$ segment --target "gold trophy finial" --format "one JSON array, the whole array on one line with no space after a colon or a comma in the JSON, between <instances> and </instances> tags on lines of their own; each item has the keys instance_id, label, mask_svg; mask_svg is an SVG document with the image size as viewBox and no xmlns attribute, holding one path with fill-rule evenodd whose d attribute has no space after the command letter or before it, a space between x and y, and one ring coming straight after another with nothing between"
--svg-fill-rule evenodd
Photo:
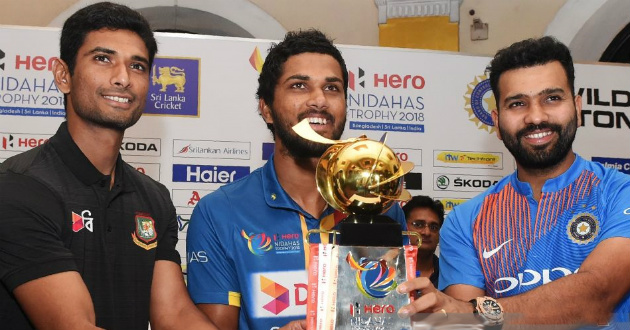
<instances>
[{"instance_id":1,"label":"gold trophy finial","mask_svg":"<svg viewBox=\"0 0 630 330\"><path fill-rule=\"evenodd\" d=\"M411 196L408 191L403 188L403 176L411 170L414 166L412 162L401 162L392 150L385 145L386 132L381 141L370 140L365 135L347 140L331 140L321 136L313 130L306 119L292 127L296 133L307 140L331 145L320 158L316 170L316 180L319 192L332 207L346 214L369 215L376 215L382 213L391 207L396 200L409 200Z\"/></svg>"}]
</instances>

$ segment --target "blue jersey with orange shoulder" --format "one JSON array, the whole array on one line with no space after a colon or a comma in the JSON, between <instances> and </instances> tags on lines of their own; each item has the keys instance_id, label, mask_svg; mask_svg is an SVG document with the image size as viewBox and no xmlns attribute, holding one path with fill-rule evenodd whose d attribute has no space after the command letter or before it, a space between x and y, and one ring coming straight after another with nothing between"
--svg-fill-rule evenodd
<instances>
[{"instance_id":1,"label":"blue jersey with orange shoulder","mask_svg":"<svg viewBox=\"0 0 630 330\"><path fill-rule=\"evenodd\" d=\"M194 210L189 224L187 237L188 289L195 304L222 304L240 307L239 320L239 329L252 329L267 330L282 326L293 320L306 318L307 286L308 282L306 268L309 261L309 248L305 249L305 241L308 230L315 229L331 230L345 215L327 206L320 218L313 217L292 200L279 184L273 164L273 156L263 167L254 171L247 177L222 187L201 199ZM406 231L406 222L401 208L396 203L386 214L401 224ZM310 235L310 242L327 242L328 235Z\"/></svg>"},{"instance_id":2,"label":"blue jersey with orange shoulder","mask_svg":"<svg viewBox=\"0 0 630 330\"><path fill-rule=\"evenodd\" d=\"M600 164L587 161L576 154L576 159L570 168L560 176L545 181L539 202L535 201L529 184L518 180L516 172L504 178L484 193L457 207L448 215L440 234L440 290L457 283L471 285L485 290L486 294L496 298L507 297L526 292L546 283L577 272L585 259L601 241L614 237L630 238L630 177L615 170L605 168ZM613 321L625 324L629 323L630 294L626 294L615 310Z\"/></svg>"}]
</instances>

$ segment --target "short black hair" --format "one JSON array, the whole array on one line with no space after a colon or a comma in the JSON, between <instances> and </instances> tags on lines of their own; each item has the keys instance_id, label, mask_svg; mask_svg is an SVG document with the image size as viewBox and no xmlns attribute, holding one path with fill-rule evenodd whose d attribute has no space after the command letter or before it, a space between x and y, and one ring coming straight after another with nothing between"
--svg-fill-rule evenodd
<instances>
[{"instance_id":1,"label":"short black hair","mask_svg":"<svg viewBox=\"0 0 630 330\"><path fill-rule=\"evenodd\" d=\"M291 31L286 34L283 40L278 43L273 43L269 49L258 80L259 85L256 94L258 100L264 100L267 105L272 106L274 99L274 91L280 77L283 73L283 66L289 57L305 53L316 53L329 55L335 59L340 65L343 77L344 90L344 94L347 99L348 77L348 73L345 62L339 50L333 45L333 41L320 31L315 29L309 29L307 30ZM273 134L275 134L272 124L266 124Z\"/></svg>"},{"instance_id":2,"label":"short black hair","mask_svg":"<svg viewBox=\"0 0 630 330\"><path fill-rule=\"evenodd\" d=\"M574 91L574 82L575 78L573 61L570 51L566 45L551 36L534 39L528 39L515 43L508 47L498 51L492 60L489 67L490 75L490 84L495 97L497 109L499 108L500 96L498 85L500 77L504 72L515 69L532 67L549 63L555 61L559 61L565 71L572 96L575 96Z\"/></svg>"},{"instance_id":3,"label":"short black hair","mask_svg":"<svg viewBox=\"0 0 630 330\"><path fill-rule=\"evenodd\" d=\"M408 219L412 211L417 208L425 208L429 209L435 213L438 217L440 225L442 225L444 221L445 213L443 204L438 200L433 200L430 196L419 195L415 196L405 204L402 208L404 212L406 219Z\"/></svg>"},{"instance_id":4,"label":"short black hair","mask_svg":"<svg viewBox=\"0 0 630 330\"><path fill-rule=\"evenodd\" d=\"M128 30L137 34L143 41L149 53L149 65L152 65L154 57L157 52L157 44L152 31L148 22L140 13L126 6L109 2L100 2L80 9L65 21L61 34L60 43L60 58L67 64L70 74L73 74L76 63L76 59L79 48L83 45L85 38L89 32L96 31L103 29L118 30Z\"/></svg>"}]
</instances>

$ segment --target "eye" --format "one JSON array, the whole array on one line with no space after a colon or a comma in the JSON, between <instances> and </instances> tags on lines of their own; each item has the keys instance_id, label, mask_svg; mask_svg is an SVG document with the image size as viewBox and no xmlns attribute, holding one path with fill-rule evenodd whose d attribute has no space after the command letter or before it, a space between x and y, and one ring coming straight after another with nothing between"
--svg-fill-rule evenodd
<instances>
[{"instance_id":1,"label":"eye","mask_svg":"<svg viewBox=\"0 0 630 330\"><path fill-rule=\"evenodd\" d=\"M296 82L298 83L294 83L289 87L296 89L302 89L306 88L306 84L302 82Z\"/></svg>"},{"instance_id":2,"label":"eye","mask_svg":"<svg viewBox=\"0 0 630 330\"><path fill-rule=\"evenodd\" d=\"M108 56L101 54L97 54L99 55L95 55L94 58L96 61L103 62L110 62L110 60Z\"/></svg>"},{"instance_id":3,"label":"eye","mask_svg":"<svg viewBox=\"0 0 630 330\"><path fill-rule=\"evenodd\" d=\"M547 101L559 101L563 99L561 96L557 95L550 95L547 97Z\"/></svg>"},{"instance_id":4,"label":"eye","mask_svg":"<svg viewBox=\"0 0 630 330\"><path fill-rule=\"evenodd\" d=\"M324 90L333 91L340 91L340 88L336 85L327 85L324 89Z\"/></svg>"},{"instance_id":5,"label":"eye","mask_svg":"<svg viewBox=\"0 0 630 330\"><path fill-rule=\"evenodd\" d=\"M510 102L507 106L508 108L512 108L524 106L524 102L520 101L513 101L515 102Z\"/></svg>"},{"instance_id":6,"label":"eye","mask_svg":"<svg viewBox=\"0 0 630 330\"><path fill-rule=\"evenodd\" d=\"M141 71L144 72L146 71L146 67L143 64L139 63L132 63L130 67L135 70Z\"/></svg>"}]
</instances>

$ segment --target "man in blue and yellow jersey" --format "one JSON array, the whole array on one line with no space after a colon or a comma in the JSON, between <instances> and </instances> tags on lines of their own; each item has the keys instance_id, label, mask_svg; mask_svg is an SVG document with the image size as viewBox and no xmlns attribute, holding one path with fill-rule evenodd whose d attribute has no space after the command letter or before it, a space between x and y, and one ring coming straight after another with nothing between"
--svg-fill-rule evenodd
<instances>
[{"instance_id":1,"label":"man in blue and yellow jersey","mask_svg":"<svg viewBox=\"0 0 630 330\"><path fill-rule=\"evenodd\" d=\"M261 72L257 94L260 114L273 134L275 143L274 154L266 164L243 179L224 186L201 200L193 211L188 231L187 254L196 256L188 261L188 288L193 300L202 311L222 329L274 329L288 323L292 326L305 326L304 319L306 315L308 250L304 242L309 229L330 229L345 216L330 207L318 192L315 179L315 170L319 159L328 146L303 139L292 130L292 126L307 118L315 132L329 139L339 139L345 127L348 74L341 54L328 38L319 31L288 32L284 40L271 48ZM397 204L386 213L406 228L402 210ZM320 237L310 236L315 243Z\"/></svg>"},{"instance_id":2,"label":"man in blue and yellow jersey","mask_svg":"<svg viewBox=\"0 0 630 330\"><path fill-rule=\"evenodd\" d=\"M402 312L439 312L450 317L454 313L474 313L488 328L499 329L505 319L506 324L533 324L608 325L612 328L629 329L630 295L630 277L627 273L630 265L630 178L626 175L582 158L571 149L581 118L581 95L574 95L574 70L569 48L551 37L520 41L498 52L491 63L490 81L497 103L491 115L498 128L497 136L516 159L517 170L482 194L451 211L441 230L440 287L447 295L438 292L426 280L420 279L403 285L402 292L414 286L425 294Z\"/></svg>"}]
</instances>

